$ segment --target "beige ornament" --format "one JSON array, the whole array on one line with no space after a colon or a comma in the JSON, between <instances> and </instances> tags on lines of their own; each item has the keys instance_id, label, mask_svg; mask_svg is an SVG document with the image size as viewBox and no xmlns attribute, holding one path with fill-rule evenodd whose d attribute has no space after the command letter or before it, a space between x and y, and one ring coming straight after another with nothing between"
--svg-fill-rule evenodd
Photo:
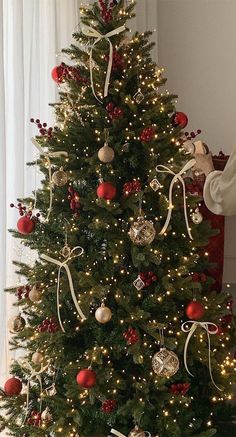
<instances>
[{"instance_id":1,"label":"beige ornament","mask_svg":"<svg viewBox=\"0 0 236 437\"><path fill-rule=\"evenodd\" d=\"M11 334L12 333L17 333L21 332L25 328L26 322L24 318L19 315L18 316L14 316L9 319L8 322L8 328Z\"/></svg>"},{"instance_id":2,"label":"beige ornament","mask_svg":"<svg viewBox=\"0 0 236 437\"><path fill-rule=\"evenodd\" d=\"M131 430L128 436L129 437L146 437L146 433L142 430L140 429L136 426L133 430Z\"/></svg>"},{"instance_id":3,"label":"beige ornament","mask_svg":"<svg viewBox=\"0 0 236 437\"><path fill-rule=\"evenodd\" d=\"M104 303L96 310L95 315L96 320L100 323L103 324L104 324L108 323L111 319L112 318L112 314L111 310L107 307L106 307Z\"/></svg>"},{"instance_id":4,"label":"beige ornament","mask_svg":"<svg viewBox=\"0 0 236 437\"><path fill-rule=\"evenodd\" d=\"M150 221L146 220L142 217L138 217L137 221L134 222L131 226L129 233L130 238L135 245L140 246L144 246L152 243L155 238L156 233L155 229L153 225Z\"/></svg>"},{"instance_id":5,"label":"beige ornament","mask_svg":"<svg viewBox=\"0 0 236 437\"><path fill-rule=\"evenodd\" d=\"M48 407L46 407L46 409L42 412L41 417L42 422L46 425L47 424L51 423L53 419L53 417Z\"/></svg>"},{"instance_id":6,"label":"beige ornament","mask_svg":"<svg viewBox=\"0 0 236 437\"><path fill-rule=\"evenodd\" d=\"M157 375L165 377L170 377L174 375L178 372L179 368L179 360L177 356L174 352L170 351L165 348L161 348L159 352L156 353L153 357L152 362L152 366L153 370Z\"/></svg>"},{"instance_id":7,"label":"beige ornament","mask_svg":"<svg viewBox=\"0 0 236 437\"><path fill-rule=\"evenodd\" d=\"M194 224L198 224L202 223L203 219L203 216L200 211L199 208L196 208L194 212L193 212L191 216L192 218L192 220Z\"/></svg>"},{"instance_id":8,"label":"beige ornament","mask_svg":"<svg viewBox=\"0 0 236 437\"><path fill-rule=\"evenodd\" d=\"M44 359L44 356L38 351L37 351L32 355L32 359L31 357L33 363L36 365L38 365L42 363Z\"/></svg>"},{"instance_id":9,"label":"beige ornament","mask_svg":"<svg viewBox=\"0 0 236 437\"><path fill-rule=\"evenodd\" d=\"M34 285L32 289L31 289L29 293L29 297L30 301L34 302L35 303L40 301L42 297L42 294L40 289L35 285Z\"/></svg>"},{"instance_id":10,"label":"beige ornament","mask_svg":"<svg viewBox=\"0 0 236 437\"><path fill-rule=\"evenodd\" d=\"M109 143L105 143L103 147L99 149L98 153L98 157L101 162L105 163L109 163L113 161L115 155L114 150L107 144Z\"/></svg>"},{"instance_id":11,"label":"beige ornament","mask_svg":"<svg viewBox=\"0 0 236 437\"><path fill-rule=\"evenodd\" d=\"M67 174L63 169L63 167L61 167L58 171L54 172L52 176L52 180L53 184L59 187L65 186L68 181L68 178Z\"/></svg>"}]
</instances>

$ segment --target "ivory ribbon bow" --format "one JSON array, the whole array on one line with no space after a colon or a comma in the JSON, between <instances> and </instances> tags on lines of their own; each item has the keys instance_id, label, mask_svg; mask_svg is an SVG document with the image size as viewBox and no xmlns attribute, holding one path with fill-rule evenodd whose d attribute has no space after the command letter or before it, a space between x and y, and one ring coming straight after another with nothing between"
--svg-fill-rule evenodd
<instances>
[{"instance_id":1,"label":"ivory ribbon bow","mask_svg":"<svg viewBox=\"0 0 236 437\"><path fill-rule=\"evenodd\" d=\"M196 164L196 160L195 159L191 159L191 160L187 162L181 170L177 173L176 173L167 167L163 165L158 165L156 168L157 172L161 173L165 173L173 175L173 179L172 179L169 190L169 200L168 213L165 224L164 225L159 235L163 235L166 231L170 222L172 214L173 206L173 188L175 183L179 181L182 185L183 189L184 211L185 221L187 229L188 234L191 240L193 240L193 239L189 225L187 209L186 198L186 190L184 181L182 175L189 170Z\"/></svg>"},{"instance_id":2,"label":"ivory ribbon bow","mask_svg":"<svg viewBox=\"0 0 236 437\"><path fill-rule=\"evenodd\" d=\"M186 370L191 376L194 376L189 370L187 362L187 352L189 343L192 336L198 327L202 328L206 331L208 340L208 353L209 371L212 383L218 390L223 391L216 384L213 377L212 373L211 362L211 350L210 335L213 335L217 333L218 329L217 325L211 322L188 321L187 321L182 324L182 331L189 334L188 335L185 343L184 352L184 362ZM210 330L210 326L211 326L215 329ZM188 325L192 325L191 327Z\"/></svg>"},{"instance_id":3,"label":"ivory ribbon bow","mask_svg":"<svg viewBox=\"0 0 236 437\"><path fill-rule=\"evenodd\" d=\"M124 25L105 34L100 34L97 30L93 28L88 26L84 26L82 29L83 34L89 37L96 38L96 39L93 44L90 53L90 77L92 90L95 97L100 103L102 103L100 99L97 97L94 86L93 73L93 51L97 43L103 39L106 39L108 42L110 47L108 64L106 76L103 96L107 98L109 86L111 73L112 69L113 59L113 46L110 40L110 37L117 35L124 31L126 29Z\"/></svg>"},{"instance_id":4,"label":"ivory ribbon bow","mask_svg":"<svg viewBox=\"0 0 236 437\"><path fill-rule=\"evenodd\" d=\"M117 436L118 437L126 437L125 435L116 430L112 429L111 432L113 434ZM151 437L151 434L149 432L145 431L145 433L147 437ZM142 434L137 435L137 437L139 437L139 436L141 437L141 435Z\"/></svg>"},{"instance_id":5,"label":"ivory ribbon bow","mask_svg":"<svg viewBox=\"0 0 236 437\"><path fill-rule=\"evenodd\" d=\"M52 179L51 162L50 158L59 157L63 156L66 157L68 156L68 153L64 151L50 152L45 152L37 140L34 139L36 138L32 138L31 141L38 150L40 153L40 154L44 156L46 160L48 165L49 179L49 183L50 197L48 213L46 219L48 222L52 207L52 200L53 196L52 189Z\"/></svg>"},{"instance_id":6,"label":"ivory ribbon bow","mask_svg":"<svg viewBox=\"0 0 236 437\"><path fill-rule=\"evenodd\" d=\"M71 274L69 267L67 263L72 259L80 256L84 253L84 249L79 246L75 246L70 252L68 257L62 262L56 259L52 258L47 255L43 254L42 253L41 258L51 263L59 266L58 272L57 285L57 311L59 323L62 330L65 334L65 331L62 322L60 312L60 277L62 268L64 267L66 271L69 283L72 298L76 309L78 313L82 320L85 320L86 318L81 309L79 305L75 294L72 277ZM81 252L77 255L71 256L78 248Z\"/></svg>"},{"instance_id":7,"label":"ivory ribbon bow","mask_svg":"<svg viewBox=\"0 0 236 437\"><path fill-rule=\"evenodd\" d=\"M41 363L41 367L39 371L36 371L29 362L25 360L25 361L22 362L21 367L25 370L30 372L27 385L27 393L26 410L26 414L23 423L24 424L27 418L29 406L30 387L30 383L35 377L38 381L40 386L40 413L42 409L42 393L43 391L41 374L48 368L48 364L44 366Z\"/></svg>"}]
</instances>

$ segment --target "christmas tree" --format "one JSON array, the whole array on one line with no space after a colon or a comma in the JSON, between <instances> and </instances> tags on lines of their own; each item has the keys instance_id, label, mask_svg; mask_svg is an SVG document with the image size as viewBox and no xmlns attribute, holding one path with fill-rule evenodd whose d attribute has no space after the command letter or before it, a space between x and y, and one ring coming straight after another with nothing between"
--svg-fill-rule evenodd
<instances>
[{"instance_id":1,"label":"christmas tree","mask_svg":"<svg viewBox=\"0 0 236 437\"><path fill-rule=\"evenodd\" d=\"M214 293L214 281L206 272L210 266L205 247L214 232L209 223L204 221L198 208L202 201L201 192L191 189L187 173L195 163L185 151L195 135L181 132L187 123L187 116L175 109L176 97L165 91L163 72L151 58L150 32L130 34L126 22L133 17L135 2L99 0L81 10L81 29L74 34L75 44L63 51L72 59L71 65L62 64L53 69L52 76L59 86L60 102L54 105L57 122L53 129L33 118L40 132L31 143L41 155L37 163L43 175L42 187L30 198L18 199L19 218L16 230L12 230L14 237L22 239L24 246L37 251L38 257L30 266L16 261L17 272L24 278L22 285L7 291L18 296L19 315L9 320L9 329L13 334L11 344L12 349L23 349L22 357L12 363L10 376L1 392L2 405L1 430L7 428L11 436L117 437L179 437L224 435L225 421L230 420L233 409L227 402L232 396L232 385L235 380L236 362L230 354L235 332L229 293Z\"/></svg>"}]
</instances>

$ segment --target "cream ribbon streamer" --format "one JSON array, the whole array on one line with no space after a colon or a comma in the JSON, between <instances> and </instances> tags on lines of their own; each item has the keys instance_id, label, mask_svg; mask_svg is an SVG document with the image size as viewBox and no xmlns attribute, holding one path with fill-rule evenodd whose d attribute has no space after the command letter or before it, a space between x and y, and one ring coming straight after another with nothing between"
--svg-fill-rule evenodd
<instances>
[{"instance_id":1,"label":"cream ribbon streamer","mask_svg":"<svg viewBox=\"0 0 236 437\"><path fill-rule=\"evenodd\" d=\"M44 156L46 160L48 165L49 179L49 183L50 197L48 213L46 219L48 222L51 213L52 207L53 192L52 191L52 175L51 162L50 158L58 157L65 156L63 157L68 157L68 153L64 151L50 152L45 152L39 143L35 138L31 138L31 141L38 150L40 153L40 154Z\"/></svg>"},{"instance_id":2,"label":"cream ribbon streamer","mask_svg":"<svg viewBox=\"0 0 236 437\"><path fill-rule=\"evenodd\" d=\"M189 225L187 209L186 198L186 190L184 181L182 175L189 170L196 164L196 160L195 159L191 159L191 160L187 162L181 170L177 173L176 173L169 168L163 165L158 165L156 168L157 172L161 173L165 173L173 175L173 178L170 185L169 192L169 200L168 213L165 224L164 225L159 235L163 235L166 231L169 225L171 219L173 207L173 188L175 183L179 181L182 185L183 189L184 211L185 221L187 229L188 234L191 240L193 240L193 239Z\"/></svg>"},{"instance_id":3,"label":"cream ribbon streamer","mask_svg":"<svg viewBox=\"0 0 236 437\"><path fill-rule=\"evenodd\" d=\"M188 335L185 343L184 352L184 362L186 370L191 376L194 376L189 370L187 362L187 352L189 343L192 336L199 326L200 327L202 328L206 331L208 340L208 355L209 371L211 380L214 386L220 391L223 391L216 384L213 377L212 373L211 362L211 348L210 335L213 335L217 333L218 329L217 325L211 322L188 321L187 321L182 324L182 331L189 334ZM211 326L216 329L211 330L210 331L210 326ZM188 326L191 325L193 326Z\"/></svg>"},{"instance_id":4,"label":"cream ribbon streamer","mask_svg":"<svg viewBox=\"0 0 236 437\"><path fill-rule=\"evenodd\" d=\"M126 437L125 435L114 429L113 430L112 428L111 433L118 437ZM149 432L145 431L144 433L145 433L147 437L151 437L151 434ZM139 436L141 437L141 435L142 434L137 435L137 437L139 437Z\"/></svg>"},{"instance_id":5,"label":"cream ribbon streamer","mask_svg":"<svg viewBox=\"0 0 236 437\"><path fill-rule=\"evenodd\" d=\"M110 47L108 64L106 76L103 96L107 98L109 86L111 73L112 69L113 59L113 46L110 40L110 37L117 35L124 31L126 29L124 25L105 34L100 34L97 30L93 28L88 26L83 26L82 31L84 35L92 38L96 38L96 39L93 44L90 53L90 77L92 90L95 97L101 104L103 102L97 97L94 86L93 73L93 51L97 43L103 39L106 39L108 42Z\"/></svg>"},{"instance_id":6,"label":"cream ribbon streamer","mask_svg":"<svg viewBox=\"0 0 236 437\"><path fill-rule=\"evenodd\" d=\"M26 412L25 417L23 423L24 424L27 418L28 414L29 405L30 391L30 383L34 378L38 380L40 387L40 413L42 409L42 393L43 391L41 374L48 368L48 364L44 366L41 363L41 367L39 371L35 370L29 362L25 360L21 363L21 367L25 370L30 372L27 385L27 395L26 408Z\"/></svg>"},{"instance_id":7,"label":"cream ribbon streamer","mask_svg":"<svg viewBox=\"0 0 236 437\"><path fill-rule=\"evenodd\" d=\"M52 258L47 255L43 254L42 253L41 258L51 263L59 266L58 272L57 285L57 311L59 323L62 330L65 334L65 331L62 322L60 312L60 277L62 268L64 268L66 271L69 283L72 298L76 309L78 313L82 320L86 320L86 318L81 309L79 305L75 294L72 277L71 274L69 267L67 263L72 259L80 256L84 253L84 249L79 246L75 246L70 252L69 256L62 262L56 259ZM73 256L74 257L70 256L79 248L80 252L80 253Z\"/></svg>"}]
</instances>

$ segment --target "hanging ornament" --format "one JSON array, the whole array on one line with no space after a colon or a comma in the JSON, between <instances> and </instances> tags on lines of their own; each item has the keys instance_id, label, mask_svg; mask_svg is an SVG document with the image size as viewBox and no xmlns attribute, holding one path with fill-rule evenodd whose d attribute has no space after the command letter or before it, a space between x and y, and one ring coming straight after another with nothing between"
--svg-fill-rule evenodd
<instances>
[{"instance_id":1,"label":"hanging ornament","mask_svg":"<svg viewBox=\"0 0 236 437\"><path fill-rule=\"evenodd\" d=\"M17 228L19 232L23 235L27 235L33 233L35 229L35 222L31 215L27 214L26 214L18 220L17 224Z\"/></svg>"},{"instance_id":2,"label":"hanging ornament","mask_svg":"<svg viewBox=\"0 0 236 437\"><path fill-rule=\"evenodd\" d=\"M131 430L128 436L129 437L146 437L147 434L137 426L135 426L135 428Z\"/></svg>"},{"instance_id":3,"label":"hanging ornament","mask_svg":"<svg viewBox=\"0 0 236 437\"><path fill-rule=\"evenodd\" d=\"M63 82L64 78L65 69L65 65L66 64L62 63L59 65L54 67L51 72L51 76L54 81L58 84Z\"/></svg>"},{"instance_id":4,"label":"hanging ornament","mask_svg":"<svg viewBox=\"0 0 236 437\"><path fill-rule=\"evenodd\" d=\"M57 186L60 187L61 187L67 184L68 180L68 176L66 172L63 169L63 167L60 167L60 169L54 172L52 176L52 183Z\"/></svg>"},{"instance_id":5,"label":"hanging ornament","mask_svg":"<svg viewBox=\"0 0 236 437\"><path fill-rule=\"evenodd\" d=\"M149 183L151 184L149 184L153 191L155 191L155 192L159 190L162 186L160 182L155 178Z\"/></svg>"},{"instance_id":6,"label":"hanging ornament","mask_svg":"<svg viewBox=\"0 0 236 437\"><path fill-rule=\"evenodd\" d=\"M105 142L103 147L99 149L98 153L98 157L101 162L105 163L109 163L113 160L115 155L114 150L110 147L108 143L109 139L109 133L108 129L104 129Z\"/></svg>"},{"instance_id":7,"label":"hanging ornament","mask_svg":"<svg viewBox=\"0 0 236 437\"><path fill-rule=\"evenodd\" d=\"M153 140L155 136L155 129L152 127L146 127L148 128L144 128L140 136L141 141L147 143L145 142L149 142Z\"/></svg>"},{"instance_id":8,"label":"hanging ornament","mask_svg":"<svg viewBox=\"0 0 236 437\"><path fill-rule=\"evenodd\" d=\"M188 123L188 118L186 114L182 112L175 112L172 117L171 119L172 123L173 126L175 127L179 126L178 127L182 128L182 129L186 127Z\"/></svg>"},{"instance_id":9,"label":"hanging ornament","mask_svg":"<svg viewBox=\"0 0 236 437\"><path fill-rule=\"evenodd\" d=\"M51 386L45 389L46 395L51 397L56 395L57 393L56 387L54 382Z\"/></svg>"},{"instance_id":10,"label":"hanging ornament","mask_svg":"<svg viewBox=\"0 0 236 437\"><path fill-rule=\"evenodd\" d=\"M202 318L204 316L205 312L205 308L203 304L194 300L187 305L185 312L187 316L190 320L198 320Z\"/></svg>"},{"instance_id":11,"label":"hanging ornament","mask_svg":"<svg viewBox=\"0 0 236 437\"><path fill-rule=\"evenodd\" d=\"M79 372L77 375L76 380L78 384L79 385L83 388L87 388L85 389L92 388L96 383L96 374L91 368L87 368L80 371Z\"/></svg>"},{"instance_id":12,"label":"hanging ornament","mask_svg":"<svg viewBox=\"0 0 236 437\"><path fill-rule=\"evenodd\" d=\"M198 224L202 223L203 219L203 216L200 211L199 208L196 208L194 212L193 212L191 216L192 218L192 220L194 224Z\"/></svg>"},{"instance_id":13,"label":"hanging ornament","mask_svg":"<svg viewBox=\"0 0 236 437\"><path fill-rule=\"evenodd\" d=\"M44 358L43 354L38 351L36 351L32 356L32 358L31 359L34 364L37 365L41 364L43 362Z\"/></svg>"},{"instance_id":14,"label":"hanging ornament","mask_svg":"<svg viewBox=\"0 0 236 437\"><path fill-rule=\"evenodd\" d=\"M145 284L143 280L141 279L140 274L135 280L133 283L134 287L139 291L145 287Z\"/></svg>"},{"instance_id":15,"label":"hanging ornament","mask_svg":"<svg viewBox=\"0 0 236 437\"><path fill-rule=\"evenodd\" d=\"M138 105L144 100L144 96L141 90L141 88L138 88L138 91L134 94L133 98Z\"/></svg>"},{"instance_id":16,"label":"hanging ornament","mask_svg":"<svg viewBox=\"0 0 236 437\"><path fill-rule=\"evenodd\" d=\"M136 221L132 224L128 233L130 238L135 245L140 246L144 246L152 243L155 238L156 232L154 227L152 223L149 221L140 216L139 218L138 216L137 221Z\"/></svg>"},{"instance_id":17,"label":"hanging ornament","mask_svg":"<svg viewBox=\"0 0 236 437\"><path fill-rule=\"evenodd\" d=\"M42 423L46 425L50 424L53 420L53 417L50 411L49 407L45 407L47 408L41 413L41 417Z\"/></svg>"},{"instance_id":18,"label":"hanging ornament","mask_svg":"<svg viewBox=\"0 0 236 437\"><path fill-rule=\"evenodd\" d=\"M17 316L12 316L8 321L8 328L10 332L11 333L13 334L18 333L24 330L26 323L25 319L19 315Z\"/></svg>"},{"instance_id":19,"label":"hanging ornament","mask_svg":"<svg viewBox=\"0 0 236 437\"><path fill-rule=\"evenodd\" d=\"M101 199L108 200L112 200L116 197L117 193L117 189L116 188L112 183L108 182L101 182L97 189L97 196Z\"/></svg>"},{"instance_id":20,"label":"hanging ornament","mask_svg":"<svg viewBox=\"0 0 236 437\"><path fill-rule=\"evenodd\" d=\"M34 285L32 289L31 289L29 293L29 297L30 301L34 302L35 303L39 302L42 298L42 294L41 290L36 286L38 285Z\"/></svg>"},{"instance_id":21,"label":"hanging ornament","mask_svg":"<svg viewBox=\"0 0 236 437\"><path fill-rule=\"evenodd\" d=\"M111 311L108 307L107 308L103 302L102 305L97 309L95 313L95 317L98 322L102 324L106 324L107 323L111 320L112 316L112 312Z\"/></svg>"},{"instance_id":22,"label":"hanging ornament","mask_svg":"<svg viewBox=\"0 0 236 437\"><path fill-rule=\"evenodd\" d=\"M22 381L15 377L11 377L11 378L7 380L4 386L4 391L6 395L10 397L13 396L17 396L21 393L22 387Z\"/></svg>"},{"instance_id":23,"label":"hanging ornament","mask_svg":"<svg viewBox=\"0 0 236 437\"><path fill-rule=\"evenodd\" d=\"M179 369L179 360L176 354L172 351L167 350L164 346L162 349L153 356L152 362L152 366L153 370L157 375L165 377L171 377L177 373Z\"/></svg>"}]
</instances>

